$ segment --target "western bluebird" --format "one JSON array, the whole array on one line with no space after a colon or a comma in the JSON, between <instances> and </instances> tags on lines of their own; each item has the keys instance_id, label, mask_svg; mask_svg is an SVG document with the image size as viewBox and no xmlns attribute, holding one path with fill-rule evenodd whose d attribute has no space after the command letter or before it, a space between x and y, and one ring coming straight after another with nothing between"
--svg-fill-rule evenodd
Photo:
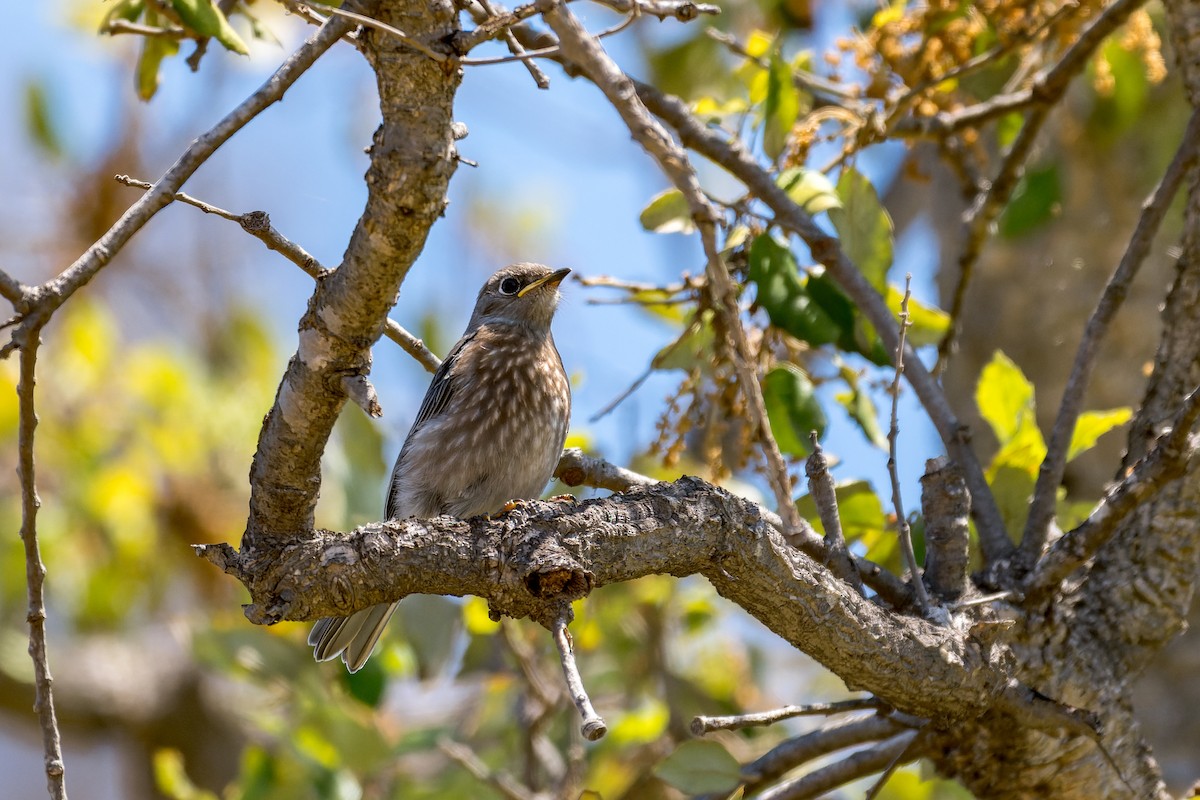
<instances>
[{"instance_id":1,"label":"western bluebird","mask_svg":"<svg viewBox=\"0 0 1200 800\"><path fill-rule=\"evenodd\" d=\"M549 328L560 297L558 286L570 269L553 270L538 264L520 263L500 269L481 288L467 329L435 374L392 471L386 504L387 519L428 518L444 515L465 518L498 511L511 499L533 499L540 496L558 463L568 430L571 401L569 383ZM372 606L349 616L320 619L307 638L319 662L341 656L351 673L361 669L399 602Z\"/></svg>"}]
</instances>

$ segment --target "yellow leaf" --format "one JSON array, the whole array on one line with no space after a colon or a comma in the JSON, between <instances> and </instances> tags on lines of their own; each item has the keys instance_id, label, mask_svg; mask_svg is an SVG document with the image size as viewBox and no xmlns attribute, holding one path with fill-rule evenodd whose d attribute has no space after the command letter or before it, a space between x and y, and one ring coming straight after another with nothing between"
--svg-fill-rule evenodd
<instances>
[{"instance_id":1,"label":"yellow leaf","mask_svg":"<svg viewBox=\"0 0 1200 800\"><path fill-rule=\"evenodd\" d=\"M487 601L478 597L469 597L462 607L464 626L471 635L488 635L497 632L500 626L498 622L491 619L489 615Z\"/></svg>"}]
</instances>

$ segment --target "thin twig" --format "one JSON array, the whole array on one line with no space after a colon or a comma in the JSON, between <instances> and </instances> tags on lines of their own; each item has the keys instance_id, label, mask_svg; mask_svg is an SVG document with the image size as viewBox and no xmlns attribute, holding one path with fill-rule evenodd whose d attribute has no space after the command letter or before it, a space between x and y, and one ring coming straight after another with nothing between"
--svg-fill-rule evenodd
<instances>
[{"instance_id":1,"label":"thin twig","mask_svg":"<svg viewBox=\"0 0 1200 800\"><path fill-rule=\"evenodd\" d=\"M561 46L557 45L524 52L520 56L467 59L459 59L459 63L468 66L477 66L510 63L518 60L523 61L533 58L546 58L557 56L561 51ZM633 11L616 24L593 35L597 40L609 37L623 31L639 18L639 5L635 3L631 6Z\"/></svg>"},{"instance_id":2,"label":"thin twig","mask_svg":"<svg viewBox=\"0 0 1200 800\"><path fill-rule=\"evenodd\" d=\"M597 714L583 684L575 658L570 634L567 628L567 618L565 612L554 621L552 633L559 654L568 692L576 706L582 719L580 730L584 738L589 741L597 741L607 733L607 726L603 719Z\"/></svg>"},{"instance_id":3,"label":"thin twig","mask_svg":"<svg viewBox=\"0 0 1200 800\"><path fill-rule=\"evenodd\" d=\"M954 350L964 308L967 291L971 283L975 266L990 235L993 223L1006 206L1023 173L1026 160L1049 113L1051 105L1034 108L1026 119L1018 136L1005 155L996 176L977 193L974 201L963 217L964 241L958 262L958 278L952 294L948 328L938 347L938 358L934 372L939 375L946 370Z\"/></svg>"},{"instance_id":4,"label":"thin twig","mask_svg":"<svg viewBox=\"0 0 1200 800\"><path fill-rule=\"evenodd\" d=\"M1172 428L1161 436L1151 451L1129 471L1123 480L1109 489L1096 508L1083 523L1056 541L1042 558L1023 586L1027 603L1043 601L1062 581L1094 555L1116 532L1121 522L1145 500L1167 483L1185 475L1190 461L1196 454L1200 444L1191 432L1200 417L1200 387L1196 387L1184 400L1180 410L1172 421Z\"/></svg>"},{"instance_id":5,"label":"thin twig","mask_svg":"<svg viewBox=\"0 0 1200 800\"><path fill-rule=\"evenodd\" d=\"M683 144L702 154L731 173L773 211L778 225L796 234L809 246L810 251L874 326L889 351L894 351L898 338L897 325L884 300L847 258L838 241L827 233L775 183L773 176L761 167L741 144L706 126L693 115L683 101L642 83L635 83L638 95L652 112L667 122L677 131ZM962 466L973 501L972 513L975 520L985 564L992 565L1006 560L1013 548L979 462L970 445L968 428L959 421L939 384L908 348L906 376L954 460Z\"/></svg>"},{"instance_id":6,"label":"thin twig","mask_svg":"<svg viewBox=\"0 0 1200 800\"><path fill-rule=\"evenodd\" d=\"M367 27L377 29L394 37L403 44L437 62L444 62L450 59L448 55L434 50L424 43L410 36L400 29L369 16L327 4L318 0L307 0L312 4L317 5L334 16L354 21Z\"/></svg>"},{"instance_id":7,"label":"thin twig","mask_svg":"<svg viewBox=\"0 0 1200 800\"><path fill-rule=\"evenodd\" d=\"M594 0L599 3L621 13L638 13L656 17L660 20L672 18L682 22L689 22L703 15L717 15L721 13L720 6L688 0Z\"/></svg>"},{"instance_id":8,"label":"thin twig","mask_svg":"<svg viewBox=\"0 0 1200 800\"><path fill-rule=\"evenodd\" d=\"M834 482L829 472L827 462L815 431L810 433L812 452L806 461L805 469L810 492L825 530L824 542L826 550L825 564L836 575L849 583L861 594L863 589L860 577L853 563L841 528Z\"/></svg>"},{"instance_id":9,"label":"thin twig","mask_svg":"<svg viewBox=\"0 0 1200 800\"><path fill-rule=\"evenodd\" d=\"M619 113L635 140L653 157L670 180L686 199L701 238L707 262L708 285L716 312L722 318L740 388L746 399L750 420L759 437L767 464L768 477L784 524L785 536L800 529L801 522L792 497L791 482L786 463L772 434L759 381L740 316L735 289L717 244L715 226L719 216L704 195L687 155L639 101L633 81L614 63L595 37L590 36L562 2L539 0L538 5L546 22L558 35L563 54L581 68L587 76L606 96Z\"/></svg>"},{"instance_id":10,"label":"thin twig","mask_svg":"<svg viewBox=\"0 0 1200 800\"><path fill-rule=\"evenodd\" d=\"M115 18L107 22L98 32L107 35L133 34L150 37L177 39L191 38L189 32L179 27L155 27L132 22L121 18Z\"/></svg>"},{"instance_id":11,"label":"thin twig","mask_svg":"<svg viewBox=\"0 0 1200 800\"><path fill-rule=\"evenodd\" d=\"M952 111L942 112L929 117L909 118L897 124L893 130L896 134L941 137L975 127L1011 112L1037 105L1054 105L1067 89L1073 77L1083 70L1095 49L1137 9L1148 0L1115 0L1081 34L1054 65L1034 76L1029 87L1023 90L993 96L990 100Z\"/></svg>"},{"instance_id":12,"label":"thin twig","mask_svg":"<svg viewBox=\"0 0 1200 800\"><path fill-rule=\"evenodd\" d=\"M279 253L315 280L320 280L329 271L301 246L285 237L271 225L269 215L262 211L254 211L238 214L205 202L183 192L177 192L172 195L173 199L195 207L206 213L218 216L237 223L248 233L261 241L268 249ZM385 321L384 334L420 363L426 370L432 373L440 366L441 360L426 347L423 341L388 317ZM152 188L152 184L124 175L117 175L114 179L125 185L136 188L147 189Z\"/></svg>"},{"instance_id":13,"label":"thin twig","mask_svg":"<svg viewBox=\"0 0 1200 800\"><path fill-rule=\"evenodd\" d=\"M380 418L383 414L383 410L378 398L377 392L365 375L360 374L344 375L341 382L344 393L365 413L372 418Z\"/></svg>"},{"instance_id":14,"label":"thin twig","mask_svg":"<svg viewBox=\"0 0 1200 800\"><path fill-rule=\"evenodd\" d=\"M789 705L768 711L729 716L696 716L690 724L690 730L696 737L720 730L739 730L744 728L770 725L780 721L801 716L826 716L867 709L878 709L885 706L876 697L866 697L828 703L816 703L797 706Z\"/></svg>"},{"instance_id":15,"label":"thin twig","mask_svg":"<svg viewBox=\"0 0 1200 800\"><path fill-rule=\"evenodd\" d=\"M197 138L145 195L132 205L111 228L60 275L38 287L36 307L32 309L23 324L29 328L40 327L65 300L94 277L155 214L172 202L174 195L191 175L212 156L214 152L260 113L281 98L288 88L353 26L347 20L332 20L294 52L263 85L208 131Z\"/></svg>"},{"instance_id":16,"label":"thin twig","mask_svg":"<svg viewBox=\"0 0 1200 800\"><path fill-rule=\"evenodd\" d=\"M28 605L29 651L34 666L35 688L34 709L38 715L42 734L47 787L52 800L66 800L65 769L52 689L52 680L48 660L45 631L46 613L44 591L45 567L41 559L37 535L37 515L40 504L36 486L34 449L35 433L38 422L35 404L36 363L40 339L41 326L32 326L21 331L20 346L20 374L17 390L19 407L18 438L18 471L20 480L22 519L20 533L25 553Z\"/></svg>"},{"instance_id":17,"label":"thin twig","mask_svg":"<svg viewBox=\"0 0 1200 800\"><path fill-rule=\"evenodd\" d=\"M512 777L504 773L491 770L475 753L472 749L447 737L440 737L437 742L438 748L446 755L461 766L476 779L492 788L507 800L535 800L536 794L520 784Z\"/></svg>"},{"instance_id":18,"label":"thin twig","mask_svg":"<svg viewBox=\"0 0 1200 800\"><path fill-rule=\"evenodd\" d=\"M916 736L912 737L904 749L900 750L864 795L864 800L874 800L900 765L916 758L906 758L910 752L918 747L921 737L920 730Z\"/></svg>"},{"instance_id":19,"label":"thin twig","mask_svg":"<svg viewBox=\"0 0 1200 800\"><path fill-rule=\"evenodd\" d=\"M897 443L899 430L898 409L901 379L905 371L904 348L906 332L911 323L908 310L910 296L911 274L906 274L905 289L900 309L899 340L894 354L895 366L894 378L891 388L891 412L888 436L889 454L887 466L892 488L892 500L897 520L897 531L902 554L909 570L917 601L922 613L927 615L929 610L929 599L925 589L923 577L916 560L912 544L910 527L903 509L897 465Z\"/></svg>"},{"instance_id":20,"label":"thin twig","mask_svg":"<svg viewBox=\"0 0 1200 800\"><path fill-rule=\"evenodd\" d=\"M854 753L842 760L810 772L801 777L781 783L756 795L757 800L803 800L820 796L850 782L885 769L894 762L906 756L910 762L918 757L916 753L907 751L914 738L918 735L918 731L906 731L883 743Z\"/></svg>"},{"instance_id":21,"label":"thin twig","mask_svg":"<svg viewBox=\"0 0 1200 800\"><path fill-rule=\"evenodd\" d=\"M503 37L508 48L511 53L521 59L539 89L549 89L550 83L548 76L541 69L534 59L528 57L524 48L517 39L511 28L511 26L503 29ZM496 16L488 0L476 0L489 17Z\"/></svg>"},{"instance_id":22,"label":"thin twig","mask_svg":"<svg viewBox=\"0 0 1200 800\"><path fill-rule=\"evenodd\" d=\"M1061 484L1071 439L1083 405L1083 397L1102 341L1114 316L1122 304L1181 183L1200 158L1200 111L1194 111L1189 121L1179 148L1158 186L1142 205L1142 212L1122 259L1106 285L1084 331L1062 398L1043 461L1040 468L1019 553L1019 561L1029 569L1042 554L1054 519L1057 488Z\"/></svg>"},{"instance_id":23,"label":"thin twig","mask_svg":"<svg viewBox=\"0 0 1200 800\"><path fill-rule=\"evenodd\" d=\"M905 715L872 716L830 722L818 729L784 741L753 761L743 766L741 770L747 793L752 793L794 769L817 760L837 751L865 743L885 740L903 731L919 720Z\"/></svg>"}]
</instances>

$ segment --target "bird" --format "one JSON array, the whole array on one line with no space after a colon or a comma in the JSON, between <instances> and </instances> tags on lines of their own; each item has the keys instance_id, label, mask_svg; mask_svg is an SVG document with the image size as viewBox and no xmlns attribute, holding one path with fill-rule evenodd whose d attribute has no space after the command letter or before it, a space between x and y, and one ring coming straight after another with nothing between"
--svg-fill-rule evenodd
<instances>
[{"instance_id":1,"label":"bird","mask_svg":"<svg viewBox=\"0 0 1200 800\"><path fill-rule=\"evenodd\" d=\"M461 519L499 512L511 501L540 498L561 456L569 426L571 406L570 385L550 329L560 298L559 285L570 271L532 263L517 263L497 270L482 286L465 332L436 371L392 470L385 506L386 519L431 518L447 514ZM329 661L340 656L351 673L364 666L399 602L375 605L345 617L329 617L316 622L308 638L317 661Z\"/></svg>"}]
</instances>

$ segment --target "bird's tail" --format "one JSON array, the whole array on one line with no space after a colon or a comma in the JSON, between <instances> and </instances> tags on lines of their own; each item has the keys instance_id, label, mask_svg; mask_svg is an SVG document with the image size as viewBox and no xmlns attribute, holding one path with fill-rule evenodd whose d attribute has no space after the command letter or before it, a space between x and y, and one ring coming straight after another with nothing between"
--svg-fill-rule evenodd
<instances>
[{"instance_id":1,"label":"bird's tail","mask_svg":"<svg viewBox=\"0 0 1200 800\"><path fill-rule=\"evenodd\" d=\"M340 655L351 673L356 672L366 663L389 620L398 605L398 601L390 604L380 604L369 607L346 617L333 617L322 619L315 624L308 638L308 644L314 647L314 658L319 661L332 660Z\"/></svg>"}]
</instances>

